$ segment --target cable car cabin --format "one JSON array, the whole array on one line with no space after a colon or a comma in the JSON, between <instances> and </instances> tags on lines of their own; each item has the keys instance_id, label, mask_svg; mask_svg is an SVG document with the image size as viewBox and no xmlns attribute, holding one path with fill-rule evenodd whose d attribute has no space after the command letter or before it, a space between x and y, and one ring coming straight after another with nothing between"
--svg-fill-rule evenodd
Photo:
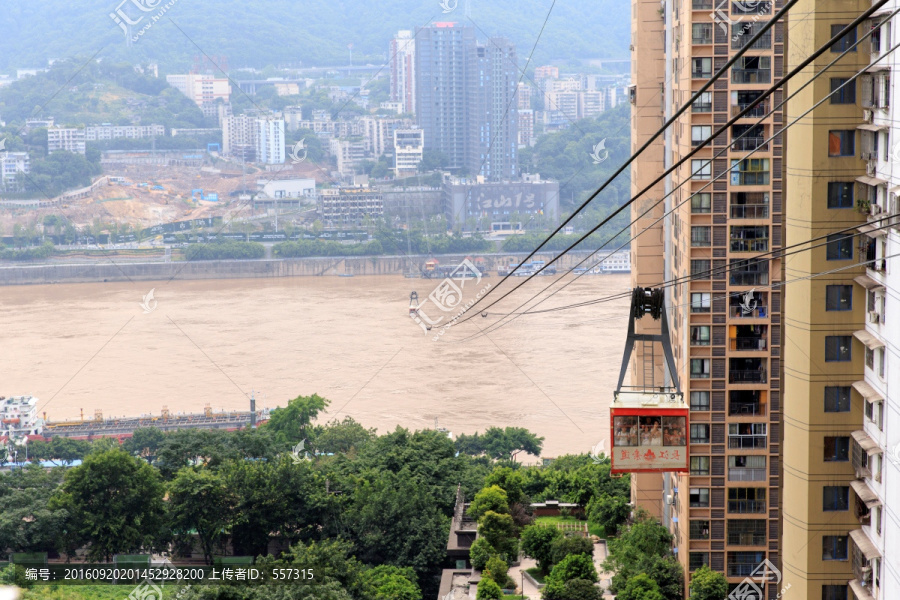
<instances>
[{"instance_id":1,"label":"cable car cabin","mask_svg":"<svg viewBox=\"0 0 900 600\"><path fill-rule=\"evenodd\" d=\"M638 287L633 290L627 338L618 383L610 409L611 473L670 472L689 472L689 447L687 433L689 429L689 408L680 389L669 334L663 288L647 289ZM634 374L643 376L642 386L623 386L636 342L641 344L643 364L635 364ZM635 333L635 321L649 315L660 324L660 334ZM661 346L663 361L668 370L668 381L656 382L656 346Z\"/></svg>"},{"instance_id":2,"label":"cable car cabin","mask_svg":"<svg viewBox=\"0 0 900 600\"><path fill-rule=\"evenodd\" d=\"M685 404L683 393L672 391L666 393L637 391L617 391L610 407L611 423L611 473L656 472L685 472L689 471L687 434L689 407Z\"/></svg>"}]
</instances>

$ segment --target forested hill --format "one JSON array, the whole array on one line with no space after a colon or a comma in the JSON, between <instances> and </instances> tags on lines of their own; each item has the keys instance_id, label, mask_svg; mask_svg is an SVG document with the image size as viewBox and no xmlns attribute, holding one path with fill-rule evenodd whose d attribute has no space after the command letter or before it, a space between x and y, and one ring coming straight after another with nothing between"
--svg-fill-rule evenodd
<instances>
[{"instance_id":1,"label":"forested hill","mask_svg":"<svg viewBox=\"0 0 900 600\"><path fill-rule=\"evenodd\" d=\"M157 61L166 72L189 68L193 56L203 53L227 57L232 67L262 67L281 64L340 65L348 64L348 44L353 44L353 64L383 63L390 38L399 29L411 29L435 21L474 22L481 35L505 35L517 44L522 65L526 60L550 10L552 0L470 0L470 21L464 15L465 0L459 0L457 7L445 14L437 0L177 0L153 26L130 48L126 46L124 33L109 16L119 8L128 16L155 15L157 11L142 13L135 5L162 7L172 3L159 0L23 0L4 0L0 18L0 72L47 66L47 60L83 54L90 56L102 48L99 57L134 63ZM591 0L587 2L556 3L535 51L534 60L593 58L627 58L630 33L630 3L623 0ZM447 0L447 7L456 6L458 0ZM139 28L151 18L145 16Z\"/></svg>"}]
</instances>

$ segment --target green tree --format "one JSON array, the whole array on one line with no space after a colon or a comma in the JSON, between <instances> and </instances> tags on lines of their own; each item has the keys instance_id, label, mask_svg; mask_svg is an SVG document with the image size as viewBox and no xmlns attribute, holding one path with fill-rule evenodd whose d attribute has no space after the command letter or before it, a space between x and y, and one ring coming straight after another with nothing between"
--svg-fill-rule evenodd
<instances>
[{"instance_id":1,"label":"green tree","mask_svg":"<svg viewBox=\"0 0 900 600\"><path fill-rule=\"evenodd\" d=\"M726 578L719 572L713 571L704 565L693 573L690 580L690 600L724 600L728 593L728 583Z\"/></svg>"},{"instance_id":2,"label":"green tree","mask_svg":"<svg viewBox=\"0 0 900 600\"><path fill-rule=\"evenodd\" d=\"M536 524L527 527L522 531L521 538L521 543L523 552L537 561L538 566L544 574L548 574L553 563L552 554L552 549L554 541L563 537L562 532L552 525L542 524Z\"/></svg>"},{"instance_id":3,"label":"green tree","mask_svg":"<svg viewBox=\"0 0 900 600\"><path fill-rule=\"evenodd\" d=\"M372 429L367 429L357 422L351 416L347 416L341 421L334 420L321 427L316 427L313 439L316 451L326 453L345 453L354 448L358 449L376 436L376 431Z\"/></svg>"},{"instance_id":4,"label":"green tree","mask_svg":"<svg viewBox=\"0 0 900 600\"><path fill-rule=\"evenodd\" d=\"M510 579L508 575L508 564L500 556L496 555L487 560L483 573L483 577L488 577L494 580L501 588L505 588L509 582Z\"/></svg>"},{"instance_id":5,"label":"green tree","mask_svg":"<svg viewBox=\"0 0 900 600\"><path fill-rule=\"evenodd\" d=\"M363 584L372 600L418 600L422 599L422 593L416 582L416 575L413 569L387 565L379 565L362 573Z\"/></svg>"},{"instance_id":6,"label":"green tree","mask_svg":"<svg viewBox=\"0 0 900 600\"><path fill-rule=\"evenodd\" d=\"M496 485L492 485L481 490L476 494L469 506L468 513L471 517L477 520L488 511L492 511L501 514L509 514L509 507L507 495L503 489Z\"/></svg>"},{"instance_id":7,"label":"green tree","mask_svg":"<svg viewBox=\"0 0 900 600\"><path fill-rule=\"evenodd\" d=\"M572 579L565 582L552 582L546 585L542 592L542 597L546 600L602 600L603 596L601 589L596 586L593 582L583 579Z\"/></svg>"},{"instance_id":8,"label":"green tree","mask_svg":"<svg viewBox=\"0 0 900 600\"><path fill-rule=\"evenodd\" d=\"M485 454L495 459L513 460L517 454L523 451L539 457L542 447L543 439L523 428L513 427L500 428L492 427L487 429L483 435L476 434L472 435L460 435L457 440L457 449L461 452L471 455Z\"/></svg>"},{"instance_id":9,"label":"green tree","mask_svg":"<svg viewBox=\"0 0 900 600\"><path fill-rule=\"evenodd\" d=\"M562 583L574 579L582 579L590 581L593 583L599 579L592 560L590 556L583 554L570 554L564 558L554 566L546 579L547 583L554 582Z\"/></svg>"},{"instance_id":10,"label":"green tree","mask_svg":"<svg viewBox=\"0 0 900 600\"><path fill-rule=\"evenodd\" d=\"M666 600L661 591L657 583L645 573L641 573L629 579L624 588L621 592L617 594L617 600ZM720 600L724 599L723 595Z\"/></svg>"},{"instance_id":11,"label":"green tree","mask_svg":"<svg viewBox=\"0 0 900 600\"><path fill-rule=\"evenodd\" d=\"M479 582L477 586L476 600L502 600L503 595L501 587L492 579L484 576Z\"/></svg>"},{"instance_id":12,"label":"green tree","mask_svg":"<svg viewBox=\"0 0 900 600\"><path fill-rule=\"evenodd\" d=\"M578 536L564 536L554 539L551 545L551 555L553 564L559 564L566 556L579 554L593 557L593 544L589 538Z\"/></svg>"},{"instance_id":13,"label":"green tree","mask_svg":"<svg viewBox=\"0 0 900 600\"><path fill-rule=\"evenodd\" d=\"M518 541L516 537L516 529L512 517L507 514L500 514L493 511L488 511L483 514L478 523L478 531L499 554L511 560L515 558L518 552Z\"/></svg>"},{"instance_id":14,"label":"green tree","mask_svg":"<svg viewBox=\"0 0 900 600\"><path fill-rule=\"evenodd\" d=\"M179 537L190 541L195 530L207 564L212 564L213 551L226 537L228 524L231 516L230 509L234 502L225 480L222 476L205 469L198 470L188 467L181 470L169 486L169 515L172 531Z\"/></svg>"},{"instance_id":15,"label":"green tree","mask_svg":"<svg viewBox=\"0 0 900 600\"><path fill-rule=\"evenodd\" d=\"M613 496L604 494L598 497L596 496L589 501L587 508L587 514L589 521L602 526L609 536L613 534L617 531L619 526L625 523L632 510L627 498L617 495Z\"/></svg>"},{"instance_id":16,"label":"green tree","mask_svg":"<svg viewBox=\"0 0 900 600\"><path fill-rule=\"evenodd\" d=\"M489 559L497 554L497 552L486 538L482 537L478 537L473 543L470 549L470 553L469 557L474 569L481 571L485 569Z\"/></svg>"},{"instance_id":17,"label":"green tree","mask_svg":"<svg viewBox=\"0 0 900 600\"><path fill-rule=\"evenodd\" d=\"M485 478L485 487L492 486L498 486L506 492L510 505L518 503L526 503L528 500L524 490L524 480L521 473L507 466L496 466L492 472Z\"/></svg>"},{"instance_id":18,"label":"green tree","mask_svg":"<svg viewBox=\"0 0 900 600\"><path fill-rule=\"evenodd\" d=\"M132 437L128 438L123 444L123 449L128 452L136 456L140 456L145 458L152 464L156 458L157 452L166 435L159 429L155 427L137 428L133 433Z\"/></svg>"},{"instance_id":19,"label":"green tree","mask_svg":"<svg viewBox=\"0 0 900 600\"><path fill-rule=\"evenodd\" d=\"M637 510L634 524L621 530L619 536L609 541L609 554L603 565L604 570L616 573L611 580L610 590L614 593L621 592L627 581L638 574L645 573L655 581L666 599L678 600L683 594L683 570L671 550L672 534L645 511Z\"/></svg>"},{"instance_id":20,"label":"green tree","mask_svg":"<svg viewBox=\"0 0 900 600\"><path fill-rule=\"evenodd\" d=\"M310 424L331 402L317 394L309 396L299 396L289 401L287 406L274 409L271 413L267 427L274 433L276 441L293 445L301 441L310 439Z\"/></svg>"},{"instance_id":21,"label":"green tree","mask_svg":"<svg viewBox=\"0 0 900 600\"><path fill-rule=\"evenodd\" d=\"M52 552L57 545L58 538L62 535L68 515L67 510L60 508L51 508L48 502L63 478L63 469L44 469L33 463L7 474L0 474L0 554L7 555L11 552Z\"/></svg>"},{"instance_id":22,"label":"green tree","mask_svg":"<svg viewBox=\"0 0 900 600\"><path fill-rule=\"evenodd\" d=\"M145 462L131 456L122 450L115 449L86 456L83 465L71 469L66 473L64 482L50 503L50 510L67 510L69 517L66 527L73 535L73 541L87 547L87 559L98 562L109 562L116 553L135 553L158 546L163 536L164 510L163 499L164 487L156 470Z\"/></svg>"}]
</instances>

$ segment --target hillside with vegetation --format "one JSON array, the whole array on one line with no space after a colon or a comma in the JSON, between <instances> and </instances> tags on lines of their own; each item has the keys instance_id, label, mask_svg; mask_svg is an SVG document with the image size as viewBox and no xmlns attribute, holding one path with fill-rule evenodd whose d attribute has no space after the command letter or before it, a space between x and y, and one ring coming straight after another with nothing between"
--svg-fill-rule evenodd
<instances>
[{"instance_id":1,"label":"hillside with vegetation","mask_svg":"<svg viewBox=\"0 0 900 600\"><path fill-rule=\"evenodd\" d=\"M178 0L132 47L126 46L124 33L109 16L119 3L107 0L44 0L40 3L10 0L0 12L0 72L46 66L48 60L79 54L90 56L96 53L105 60L139 63L153 60L168 72L189 69L191 58L201 53L227 56L232 67L262 67L282 64L345 65L349 62L348 44L353 44L354 64L383 63L391 36L401 29L412 29L437 21L469 22L464 13L465 0L459 0L457 8L445 14L438 0L385 0L378 2L311 0L304 2L273 0L260 4L235 0ZM630 33L630 4L619 0L596 0L585 3L555 3L535 52L535 61L592 58L627 58ZM490 2L470 0L471 21L481 30L481 35L504 35L518 45L521 65L529 54L552 6L552 0L497 0ZM129 3L122 3L122 10L133 19L143 14L154 16L157 11L142 13ZM142 0L134 4L159 8L168 4L159 0Z\"/></svg>"}]
</instances>

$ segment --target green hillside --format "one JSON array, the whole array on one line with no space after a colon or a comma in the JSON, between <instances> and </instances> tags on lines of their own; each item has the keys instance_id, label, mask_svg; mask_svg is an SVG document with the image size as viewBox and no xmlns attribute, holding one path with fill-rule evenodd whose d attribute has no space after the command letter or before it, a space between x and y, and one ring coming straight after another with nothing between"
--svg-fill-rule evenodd
<instances>
[{"instance_id":1,"label":"green hillside","mask_svg":"<svg viewBox=\"0 0 900 600\"><path fill-rule=\"evenodd\" d=\"M155 60L168 72L189 68L193 57L202 53L227 56L232 68L288 64L319 65L346 65L349 59L347 45L353 43L354 64L383 63L391 35L400 29L411 29L435 21L469 22L464 15L465 0L459 0L459 7L444 15L438 0L306 0L302 3L289 0L248 1L244 0L179 0L129 49L122 31L110 17L122 0L6 0L0 13L0 72L14 73L15 68L44 67L48 60L83 54L88 57L100 51L99 58L135 64ZM535 52L535 60L627 57L630 32L630 4L623 0L595 0L572 3L556 2ZM553 0L471 0L470 19L481 31L480 35L505 35L517 43L523 65L542 27ZM138 28L147 23L156 12L141 13L133 3L162 8L168 3L162 0L126 0L121 9L130 16L146 15Z\"/></svg>"}]
</instances>

